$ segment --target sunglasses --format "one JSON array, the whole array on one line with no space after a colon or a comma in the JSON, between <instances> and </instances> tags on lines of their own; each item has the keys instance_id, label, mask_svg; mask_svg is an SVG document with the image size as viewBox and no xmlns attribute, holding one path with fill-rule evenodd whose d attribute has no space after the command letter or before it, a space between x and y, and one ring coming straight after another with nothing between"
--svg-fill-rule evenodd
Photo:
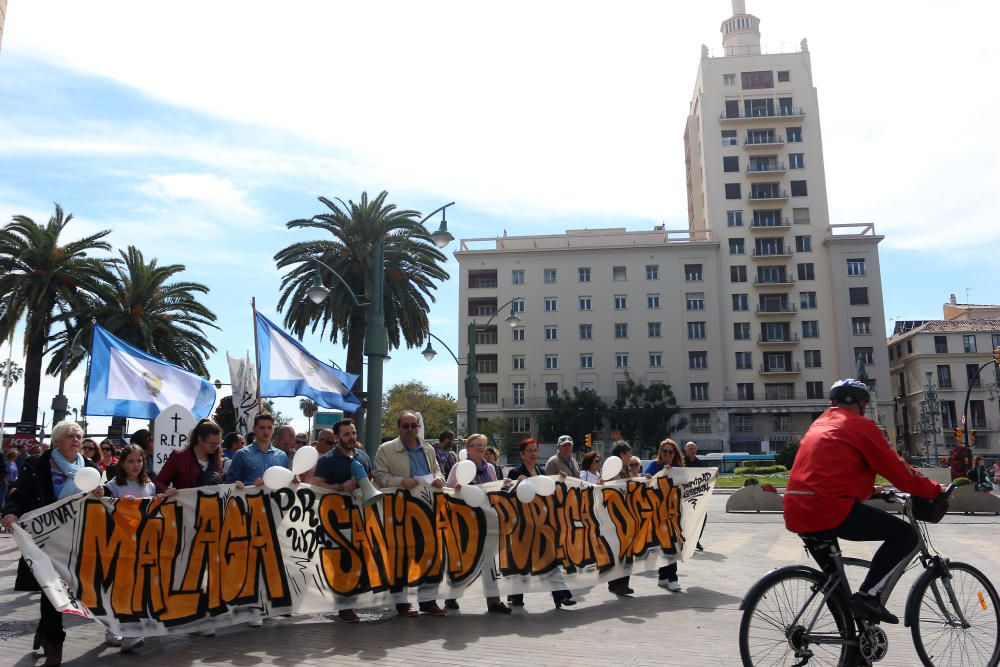
<instances>
[{"instance_id":1,"label":"sunglasses","mask_svg":"<svg viewBox=\"0 0 1000 667\"><path fill-rule=\"evenodd\" d=\"M328 444L337 444L338 442L337 440L333 439L332 439L323 438L319 440L321 441Z\"/></svg>"},{"instance_id":2,"label":"sunglasses","mask_svg":"<svg viewBox=\"0 0 1000 667\"><path fill-rule=\"evenodd\" d=\"M84 451L96 451L96 447L89 445L90 446L85 446L81 448Z\"/></svg>"},{"instance_id":3,"label":"sunglasses","mask_svg":"<svg viewBox=\"0 0 1000 667\"><path fill-rule=\"evenodd\" d=\"M298 440L298 439L294 441L297 444L303 445L307 443L307 441L305 440Z\"/></svg>"},{"instance_id":4,"label":"sunglasses","mask_svg":"<svg viewBox=\"0 0 1000 667\"><path fill-rule=\"evenodd\" d=\"M400 423L400 428L407 430L417 429L419 424L415 423L402 423L401 425Z\"/></svg>"},{"instance_id":5,"label":"sunglasses","mask_svg":"<svg viewBox=\"0 0 1000 667\"><path fill-rule=\"evenodd\" d=\"M104 451L113 451L111 447L102 447L101 449Z\"/></svg>"}]
</instances>

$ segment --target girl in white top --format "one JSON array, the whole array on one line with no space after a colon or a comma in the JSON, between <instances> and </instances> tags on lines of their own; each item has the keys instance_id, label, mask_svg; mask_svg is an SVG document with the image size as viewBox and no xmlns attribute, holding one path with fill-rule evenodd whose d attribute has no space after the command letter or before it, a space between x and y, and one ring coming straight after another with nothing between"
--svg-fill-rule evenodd
<instances>
[{"instance_id":1,"label":"girl in white top","mask_svg":"<svg viewBox=\"0 0 1000 667\"><path fill-rule=\"evenodd\" d=\"M597 452L591 451L584 455L581 465L580 476L582 480L597 484L603 483L600 477L601 459Z\"/></svg>"},{"instance_id":2,"label":"girl in white top","mask_svg":"<svg viewBox=\"0 0 1000 667\"><path fill-rule=\"evenodd\" d=\"M138 445L129 445L123 451L119 460L119 474L107 484L107 491L113 498L144 498L157 496L154 483L150 480L146 469L144 452Z\"/></svg>"}]
</instances>

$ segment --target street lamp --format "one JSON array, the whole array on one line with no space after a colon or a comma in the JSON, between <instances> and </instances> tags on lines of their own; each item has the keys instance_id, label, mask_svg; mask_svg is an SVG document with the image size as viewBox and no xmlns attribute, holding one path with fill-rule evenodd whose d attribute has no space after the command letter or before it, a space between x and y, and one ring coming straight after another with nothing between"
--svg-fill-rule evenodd
<instances>
[{"instance_id":1,"label":"street lamp","mask_svg":"<svg viewBox=\"0 0 1000 667\"><path fill-rule=\"evenodd\" d=\"M940 413L940 403L936 388L932 381L932 372L928 371L924 373L927 381L925 389L925 399L921 403L924 414L922 429L926 429L924 433L931 433L933 441L935 465L939 465L938 436L937 418Z\"/></svg>"},{"instance_id":2,"label":"street lamp","mask_svg":"<svg viewBox=\"0 0 1000 667\"><path fill-rule=\"evenodd\" d=\"M465 363L461 362L444 341L429 332L427 333L442 344L460 366L466 366L465 390L467 405L466 436L478 431L477 412L479 397L479 384L476 366L476 334L478 329L486 329L500 311L507 306L511 305L511 310L504 320L509 326L514 327L521 321L513 307L514 302L522 297L514 297L498 307L496 311L481 327L474 320L469 322L467 336L467 353ZM429 340L427 346L422 354L427 361L432 361L436 354Z\"/></svg>"},{"instance_id":3,"label":"street lamp","mask_svg":"<svg viewBox=\"0 0 1000 667\"><path fill-rule=\"evenodd\" d=\"M381 441L383 365L388 358L388 336L385 324L384 301L384 236L375 245L372 266L372 293L367 303L363 303L339 273L315 257L309 259L332 274L343 287L355 306L368 305L364 343L364 354L368 359L366 386L365 442L369 447L376 446ZM439 228L429 236L435 246L441 249L448 245L454 238L447 228L446 209L455 203L451 202L434 210L420 221L421 225L439 212L443 214ZM323 285L318 272L314 277L312 286L306 291L306 295L317 306L330 294L330 290Z\"/></svg>"},{"instance_id":4,"label":"street lamp","mask_svg":"<svg viewBox=\"0 0 1000 667\"><path fill-rule=\"evenodd\" d=\"M86 354L86 349L79 343L79 339L84 329L82 328L77 332L69 346L65 348L59 368L59 383L58 394L54 397L52 402L53 416L53 424L57 424L65 419L68 411L68 400L64 393L64 388L68 365L70 358L79 358Z\"/></svg>"}]
</instances>

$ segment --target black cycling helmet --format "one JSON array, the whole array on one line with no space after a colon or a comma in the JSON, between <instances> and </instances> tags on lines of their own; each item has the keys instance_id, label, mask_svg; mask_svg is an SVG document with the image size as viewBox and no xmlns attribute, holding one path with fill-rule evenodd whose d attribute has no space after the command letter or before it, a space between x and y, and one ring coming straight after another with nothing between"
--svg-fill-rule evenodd
<instances>
[{"instance_id":1,"label":"black cycling helmet","mask_svg":"<svg viewBox=\"0 0 1000 667\"><path fill-rule=\"evenodd\" d=\"M868 386L859 380L847 378L835 382L830 388L829 397L831 401L844 404L852 404L870 401L870 392Z\"/></svg>"}]
</instances>

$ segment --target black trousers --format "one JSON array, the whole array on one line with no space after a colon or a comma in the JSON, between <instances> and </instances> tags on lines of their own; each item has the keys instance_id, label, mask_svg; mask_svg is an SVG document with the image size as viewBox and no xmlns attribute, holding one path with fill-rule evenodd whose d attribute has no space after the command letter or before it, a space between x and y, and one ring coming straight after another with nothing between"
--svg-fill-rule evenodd
<instances>
[{"instance_id":1,"label":"black trousers","mask_svg":"<svg viewBox=\"0 0 1000 667\"><path fill-rule=\"evenodd\" d=\"M44 592L41 593L40 614L40 620L37 629L37 634L48 642L54 644L62 644L65 639L65 633L63 629L63 621L61 613L55 609Z\"/></svg>"},{"instance_id":2,"label":"black trousers","mask_svg":"<svg viewBox=\"0 0 1000 667\"><path fill-rule=\"evenodd\" d=\"M866 593L882 581L884 577L916 548L918 539L915 528L903 519L876 508L860 503L856 503L844 521L837 527L829 530L810 534L806 536L829 539L840 538L852 541L885 541L874 554L869 572L859 590ZM832 559L826 551L815 551L811 554L824 571L831 565Z\"/></svg>"}]
</instances>

